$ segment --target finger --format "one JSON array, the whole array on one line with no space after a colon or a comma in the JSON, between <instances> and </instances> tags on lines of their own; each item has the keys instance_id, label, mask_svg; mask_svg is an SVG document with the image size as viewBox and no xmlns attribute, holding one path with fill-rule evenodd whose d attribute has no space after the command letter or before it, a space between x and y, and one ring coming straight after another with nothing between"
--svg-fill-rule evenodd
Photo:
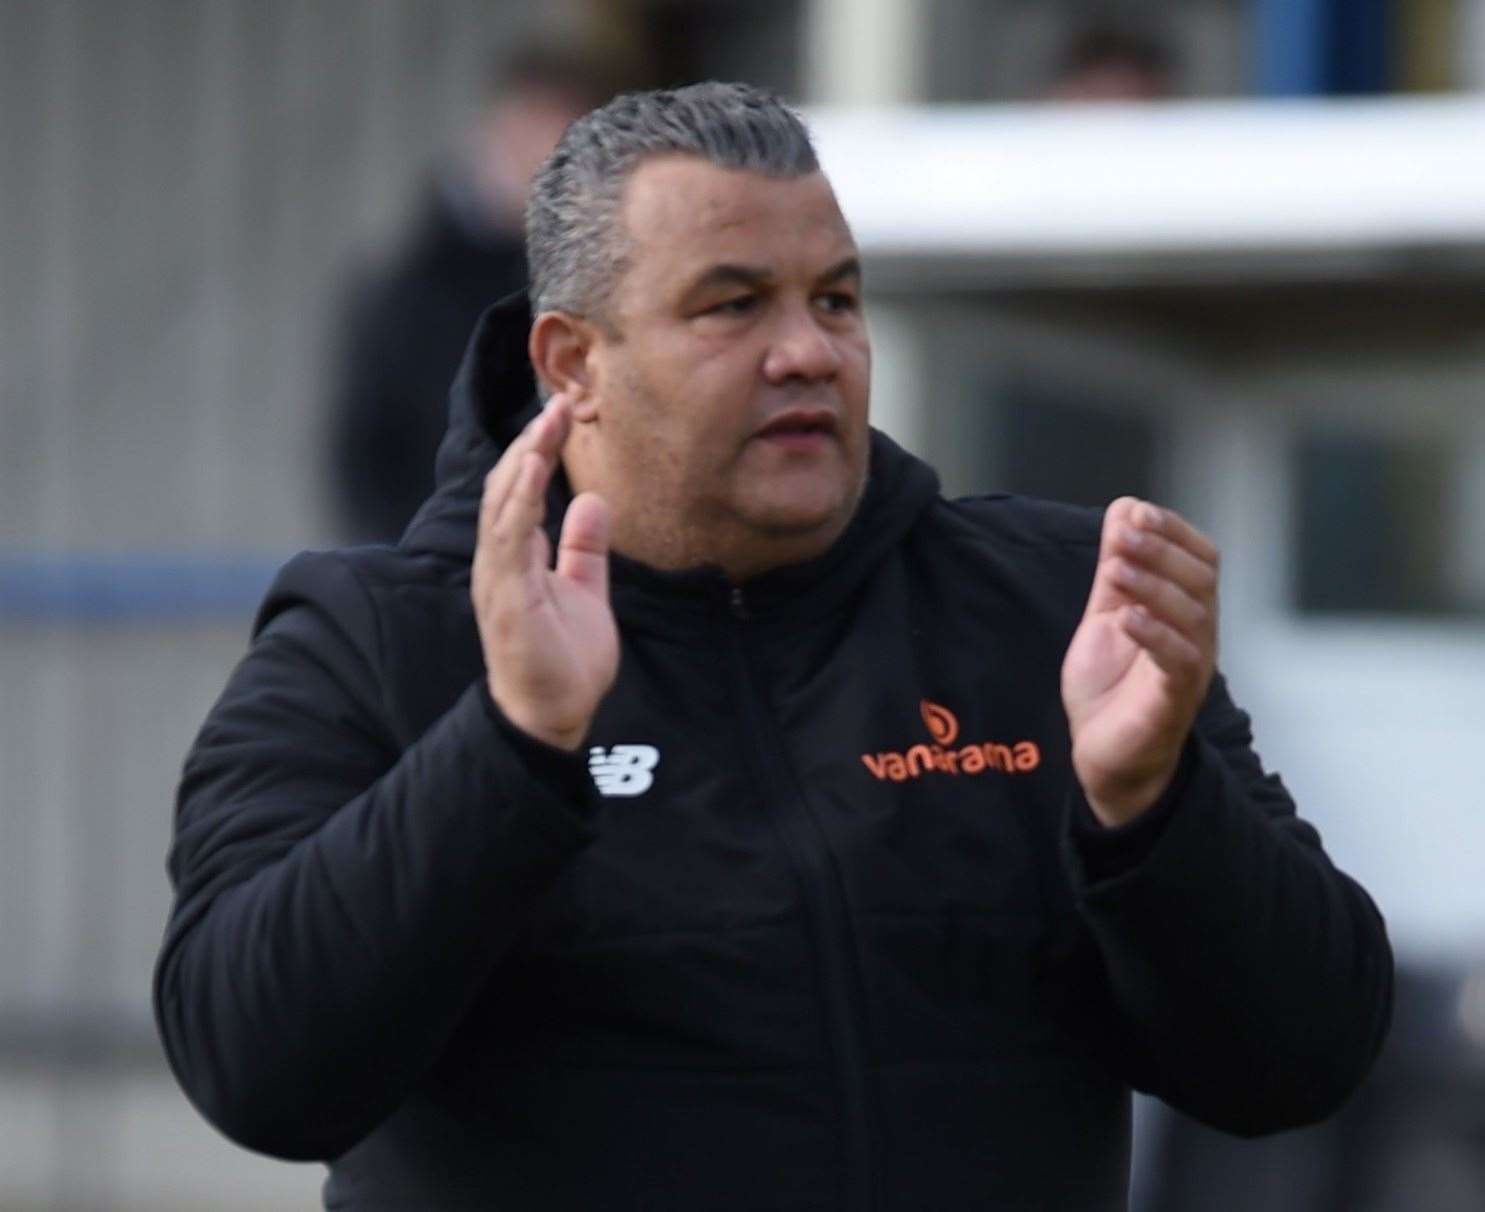
<instances>
[{"instance_id":1,"label":"finger","mask_svg":"<svg viewBox=\"0 0 1485 1212\"><path fill-rule=\"evenodd\" d=\"M1132 603L1142 605L1157 618L1173 627L1199 646L1209 645L1214 632L1214 610L1206 603L1194 597L1176 582L1122 558L1114 558L1109 563L1107 575Z\"/></svg>"},{"instance_id":2,"label":"finger","mask_svg":"<svg viewBox=\"0 0 1485 1212\"><path fill-rule=\"evenodd\" d=\"M533 566L536 554L532 540L545 514L545 490L553 464L531 449L522 453L515 479L505 502L488 533L487 547L491 567L498 581L508 577L518 577Z\"/></svg>"},{"instance_id":3,"label":"finger","mask_svg":"<svg viewBox=\"0 0 1485 1212\"><path fill-rule=\"evenodd\" d=\"M525 453L533 449L550 458L555 458L563 443L570 425L570 408L564 395L553 395L546 405L507 448L486 478L481 504L480 521L481 530L486 533L493 528L519 475Z\"/></svg>"},{"instance_id":4,"label":"finger","mask_svg":"<svg viewBox=\"0 0 1485 1212\"><path fill-rule=\"evenodd\" d=\"M1120 625L1125 632L1154 662L1168 676L1181 685L1199 684L1209 673L1210 666L1199 648L1170 625L1155 617L1141 605L1126 608L1120 615Z\"/></svg>"},{"instance_id":5,"label":"finger","mask_svg":"<svg viewBox=\"0 0 1485 1212\"><path fill-rule=\"evenodd\" d=\"M1105 512L1101 530L1098 561L1087 607L1088 612L1093 613L1116 610L1128 604L1128 599L1109 576L1109 561L1117 555L1116 536L1132 525L1131 512L1143 503L1135 497L1121 497L1110 503Z\"/></svg>"},{"instance_id":6,"label":"finger","mask_svg":"<svg viewBox=\"0 0 1485 1212\"><path fill-rule=\"evenodd\" d=\"M549 398L542 410L526 430L531 448L548 460L556 460L571 429L571 415L570 404L565 394L558 393Z\"/></svg>"},{"instance_id":7,"label":"finger","mask_svg":"<svg viewBox=\"0 0 1485 1212\"><path fill-rule=\"evenodd\" d=\"M1110 553L1114 535L1123 527L1131 524L1129 517L1130 509L1141 502L1131 497L1122 497L1113 501L1106 507L1101 524L1099 556L1100 560Z\"/></svg>"},{"instance_id":8,"label":"finger","mask_svg":"<svg viewBox=\"0 0 1485 1212\"><path fill-rule=\"evenodd\" d=\"M530 447L529 431L543 419L539 414L528 426L506 449L486 476L480 508L480 533L487 533L491 531L503 508L521 469L524 455Z\"/></svg>"},{"instance_id":9,"label":"finger","mask_svg":"<svg viewBox=\"0 0 1485 1212\"><path fill-rule=\"evenodd\" d=\"M606 599L608 591L609 563L608 559L611 512L607 502L596 494L589 492L578 495L570 504L564 518L559 543L556 569L557 575L584 586Z\"/></svg>"},{"instance_id":10,"label":"finger","mask_svg":"<svg viewBox=\"0 0 1485 1212\"><path fill-rule=\"evenodd\" d=\"M1138 502L1128 513L1128 521L1141 530L1158 535L1181 548L1199 561L1215 568L1219 564L1220 552L1212 540L1176 512L1147 502Z\"/></svg>"},{"instance_id":11,"label":"finger","mask_svg":"<svg viewBox=\"0 0 1485 1212\"><path fill-rule=\"evenodd\" d=\"M1215 565L1197 557L1187 549L1152 531L1131 526L1117 528L1113 535L1110 557L1136 564L1152 573L1177 584L1195 599L1202 602L1214 602L1218 585L1218 570Z\"/></svg>"}]
</instances>

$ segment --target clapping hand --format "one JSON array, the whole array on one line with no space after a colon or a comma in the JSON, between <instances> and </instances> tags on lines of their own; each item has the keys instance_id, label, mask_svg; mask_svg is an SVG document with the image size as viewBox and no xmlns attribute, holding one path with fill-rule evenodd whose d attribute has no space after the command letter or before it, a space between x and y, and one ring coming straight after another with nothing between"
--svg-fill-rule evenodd
<instances>
[{"instance_id":1,"label":"clapping hand","mask_svg":"<svg viewBox=\"0 0 1485 1212\"><path fill-rule=\"evenodd\" d=\"M1156 802L1172 781L1184 744L1214 674L1217 642L1218 551L1209 539L1174 512L1131 498L1121 498L1110 505L1104 518L1097 569L1085 613L1069 647L1062 670L1062 692L1071 732L1073 766L1089 805L1102 824L1113 827L1131 821Z\"/></svg>"},{"instance_id":2,"label":"clapping hand","mask_svg":"<svg viewBox=\"0 0 1485 1212\"><path fill-rule=\"evenodd\" d=\"M510 721L540 741L573 751L583 743L598 705L615 680L618 663L618 633L608 596L609 505L595 493L581 493L570 504L564 518L554 569L549 540L543 528L546 489L573 422L567 400L557 394L504 453L486 479L473 561L471 591L492 698Z\"/></svg>"}]
</instances>

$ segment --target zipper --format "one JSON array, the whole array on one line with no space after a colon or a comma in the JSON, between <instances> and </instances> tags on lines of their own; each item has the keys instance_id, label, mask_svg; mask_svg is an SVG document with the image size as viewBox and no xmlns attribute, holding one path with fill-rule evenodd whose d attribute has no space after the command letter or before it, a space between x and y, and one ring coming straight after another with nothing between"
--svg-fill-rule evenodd
<instances>
[{"instance_id":1,"label":"zipper","mask_svg":"<svg viewBox=\"0 0 1485 1212\"><path fill-rule=\"evenodd\" d=\"M877 1209L879 1137L875 1124L875 1102L870 1083L862 982L857 947L837 866L821 826L788 762L749 653L746 624L750 617L741 589L733 586L729 599L744 715L752 743L747 751L756 755L756 776L764 792L765 808L777 828L797 872L818 959L827 1042L831 1050L844 1130L846 1210L868 1212Z\"/></svg>"}]
</instances>

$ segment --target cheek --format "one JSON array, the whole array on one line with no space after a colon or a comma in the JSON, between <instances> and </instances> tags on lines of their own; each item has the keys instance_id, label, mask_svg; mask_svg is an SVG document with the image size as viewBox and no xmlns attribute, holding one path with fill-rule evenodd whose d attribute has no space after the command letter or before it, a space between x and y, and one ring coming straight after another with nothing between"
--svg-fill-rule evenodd
<instances>
[{"instance_id":1,"label":"cheek","mask_svg":"<svg viewBox=\"0 0 1485 1212\"><path fill-rule=\"evenodd\" d=\"M864 340L846 345L842 353L842 365L839 381L843 405L848 415L856 425L864 428L868 417L870 393L871 365L871 352L869 344Z\"/></svg>"},{"instance_id":2,"label":"cheek","mask_svg":"<svg viewBox=\"0 0 1485 1212\"><path fill-rule=\"evenodd\" d=\"M756 378L752 363L736 355L736 351L720 351L708 356L694 357L669 373L661 393L659 423L663 425L670 441L694 455L698 464L705 464L714 472L721 462L734 457L741 442L757 422L754 413L754 386Z\"/></svg>"},{"instance_id":3,"label":"cheek","mask_svg":"<svg viewBox=\"0 0 1485 1212\"><path fill-rule=\"evenodd\" d=\"M609 395L607 446L641 487L658 490L662 485L715 476L722 436L709 418L704 386L695 375L674 375L671 367L633 364L613 379Z\"/></svg>"},{"instance_id":4,"label":"cheek","mask_svg":"<svg viewBox=\"0 0 1485 1212\"><path fill-rule=\"evenodd\" d=\"M870 342L864 332L858 338L848 343L844 360L849 374L863 391L869 384L872 358Z\"/></svg>"},{"instance_id":5,"label":"cheek","mask_svg":"<svg viewBox=\"0 0 1485 1212\"><path fill-rule=\"evenodd\" d=\"M622 451L628 465L648 468L674 482L681 478L703 491L730 472L757 420L755 402L760 360L756 350L734 340L704 340L691 333L649 340L642 349L632 342L609 368L605 393L613 431L608 440Z\"/></svg>"}]
</instances>

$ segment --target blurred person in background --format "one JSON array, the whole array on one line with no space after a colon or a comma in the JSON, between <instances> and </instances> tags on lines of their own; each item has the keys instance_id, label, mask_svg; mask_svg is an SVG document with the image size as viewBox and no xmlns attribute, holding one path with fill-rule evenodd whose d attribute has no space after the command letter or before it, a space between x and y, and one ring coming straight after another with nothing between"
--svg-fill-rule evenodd
<instances>
[{"instance_id":1,"label":"blurred person in background","mask_svg":"<svg viewBox=\"0 0 1485 1212\"><path fill-rule=\"evenodd\" d=\"M1086 26L1069 38L1046 91L1050 99L1075 102L1125 101L1148 101L1168 98L1174 94L1174 63L1169 49L1151 33L1110 23Z\"/></svg>"},{"instance_id":2,"label":"blurred person in background","mask_svg":"<svg viewBox=\"0 0 1485 1212\"><path fill-rule=\"evenodd\" d=\"M418 220L391 264L361 273L348 291L342 315L326 454L338 532L351 542L394 542L431 490L434 456L447 425L447 394L477 317L490 303L526 285L522 215L529 181L569 123L613 93L613 78L594 56L551 43L530 42L495 59L484 105L459 154L438 174Z\"/></svg>"},{"instance_id":3,"label":"blurred person in background","mask_svg":"<svg viewBox=\"0 0 1485 1212\"><path fill-rule=\"evenodd\" d=\"M155 978L157 1018L175 1071L196 1105L233 1140L279 1156L327 1161L329 1207L967 1212L1003 1208L1112 1212L1127 1204L1131 1085L1235 1132L1266 1132L1326 1116L1356 1088L1387 1030L1392 962L1381 918L1252 751L1249 725L1216 672L1218 555L1208 539L1174 512L1124 498L1103 513L1002 495L947 501L933 470L869 427L870 355L857 248L801 122L774 97L748 86L712 84L619 98L573 125L535 180L527 221L535 302L512 298L481 320L455 389L435 494L396 546L299 556L270 588L252 643L186 760L170 867L177 895Z\"/></svg>"}]
</instances>

